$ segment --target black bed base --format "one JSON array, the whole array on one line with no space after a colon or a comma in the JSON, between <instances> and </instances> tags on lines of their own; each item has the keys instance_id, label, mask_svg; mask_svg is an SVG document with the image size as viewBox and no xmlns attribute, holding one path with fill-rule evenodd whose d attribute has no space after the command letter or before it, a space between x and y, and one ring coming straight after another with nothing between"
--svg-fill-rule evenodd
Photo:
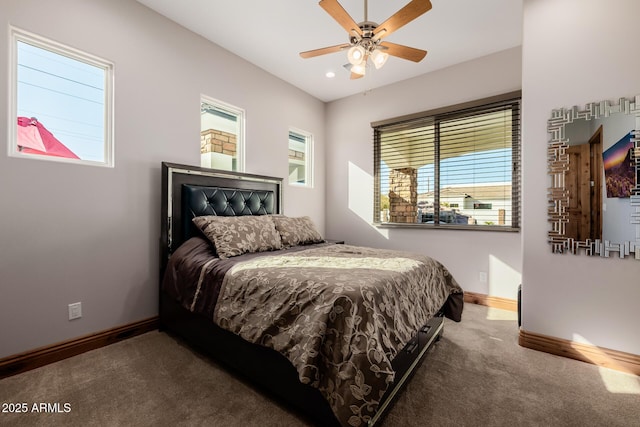
<instances>
[{"instance_id":1,"label":"black bed base","mask_svg":"<svg viewBox=\"0 0 640 427\"><path fill-rule=\"evenodd\" d=\"M212 321L201 316L195 316L171 298L161 292L160 317L160 328L180 338L194 348L204 353L239 374L250 383L254 384L298 412L312 423L319 426L340 426L328 403L317 389L301 383L298 378L298 373L290 362L279 353L269 348L249 343L232 333L219 328ZM392 365L396 373L396 379L383 398L377 413L369 423L370 427L381 421L403 386L423 360L429 347L442 335L444 321L442 317L435 317L430 320L393 360Z\"/></svg>"}]
</instances>

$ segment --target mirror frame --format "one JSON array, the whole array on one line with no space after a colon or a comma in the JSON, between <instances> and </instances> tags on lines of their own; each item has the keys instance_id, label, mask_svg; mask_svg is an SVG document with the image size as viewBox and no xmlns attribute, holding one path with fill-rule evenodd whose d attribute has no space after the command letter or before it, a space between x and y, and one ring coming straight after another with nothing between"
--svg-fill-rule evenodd
<instances>
[{"instance_id":1,"label":"mirror frame","mask_svg":"<svg viewBox=\"0 0 640 427\"><path fill-rule=\"evenodd\" d=\"M548 222L552 225L548 235L553 253L569 253L576 254L583 253L590 256L598 255L606 258L616 251L621 259L629 255L640 261L640 94L632 98L620 98L617 104L606 101L588 103L583 110L575 106L569 109L554 109L548 122L549 139L547 153L548 173L550 177L550 186L548 190ZM630 223L636 225L636 236L630 236L630 241L620 242L614 242L594 240L579 241L566 237L566 225L569 220L568 208L569 204L569 195L565 183L565 176L569 169L568 141L565 131L565 126L579 119L589 120L602 118L619 113L635 116L635 128L632 133L633 153L636 181L630 197L630 205L636 209L630 216Z\"/></svg>"}]
</instances>

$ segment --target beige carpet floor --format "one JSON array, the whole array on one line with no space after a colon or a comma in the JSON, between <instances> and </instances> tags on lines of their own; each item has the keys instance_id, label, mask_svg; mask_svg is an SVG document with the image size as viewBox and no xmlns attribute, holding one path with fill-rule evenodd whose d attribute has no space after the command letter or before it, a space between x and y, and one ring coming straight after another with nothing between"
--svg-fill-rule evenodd
<instances>
[{"instance_id":1,"label":"beige carpet floor","mask_svg":"<svg viewBox=\"0 0 640 427\"><path fill-rule=\"evenodd\" d=\"M413 426L640 426L640 378L635 376L519 347L517 343L518 330L515 313L467 304L461 323L446 321L443 337L429 352L425 360L383 423L383 427ZM305 426L310 423L227 372L213 361L196 353L176 339L162 332L152 332L19 375L0 380L0 426ZM6 413L12 403L27 403L28 413ZM48 410L60 410L54 413L33 412L34 402L39 409L41 403L49 404Z\"/></svg>"}]
</instances>

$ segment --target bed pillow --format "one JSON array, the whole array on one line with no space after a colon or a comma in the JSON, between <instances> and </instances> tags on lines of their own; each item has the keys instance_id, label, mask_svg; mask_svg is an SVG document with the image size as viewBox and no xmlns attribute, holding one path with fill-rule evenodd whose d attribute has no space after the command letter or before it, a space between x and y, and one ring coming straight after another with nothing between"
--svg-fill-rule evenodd
<instances>
[{"instance_id":1,"label":"bed pillow","mask_svg":"<svg viewBox=\"0 0 640 427\"><path fill-rule=\"evenodd\" d=\"M276 229L280 235L282 241L282 245L286 247L323 242L323 238L317 230L312 220L308 216L300 217L289 217L281 215L272 216Z\"/></svg>"},{"instance_id":2,"label":"bed pillow","mask_svg":"<svg viewBox=\"0 0 640 427\"><path fill-rule=\"evenodd\" d=\"M282 245L280 236L271 217L266 215L254 216L247 215L234 217L230 216L202 216L193 218L193 222L214 245L218 256L223 259L248 253L282 249Z\"/></svg>"}]
</instances>

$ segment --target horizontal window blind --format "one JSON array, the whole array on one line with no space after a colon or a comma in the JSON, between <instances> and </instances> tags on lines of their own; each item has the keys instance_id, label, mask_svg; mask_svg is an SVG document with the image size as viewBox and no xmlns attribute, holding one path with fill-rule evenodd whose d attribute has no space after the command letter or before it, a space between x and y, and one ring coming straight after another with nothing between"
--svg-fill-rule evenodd
<instances>
[{"instance_id":1,"label":"horizontal window blind","mask_svg":"<svg viewBox=\"0 0 640 427\"><path fill-rule=\"evenodd\" d=\"M379 223L402 224L429 224L439 226L464 226L519 229L520 182L520 98L510 98L465 108L414 116L407 120L390 121L374 126L374 157L375 187L374 220Z\"/></svg>"}]
</instances>

